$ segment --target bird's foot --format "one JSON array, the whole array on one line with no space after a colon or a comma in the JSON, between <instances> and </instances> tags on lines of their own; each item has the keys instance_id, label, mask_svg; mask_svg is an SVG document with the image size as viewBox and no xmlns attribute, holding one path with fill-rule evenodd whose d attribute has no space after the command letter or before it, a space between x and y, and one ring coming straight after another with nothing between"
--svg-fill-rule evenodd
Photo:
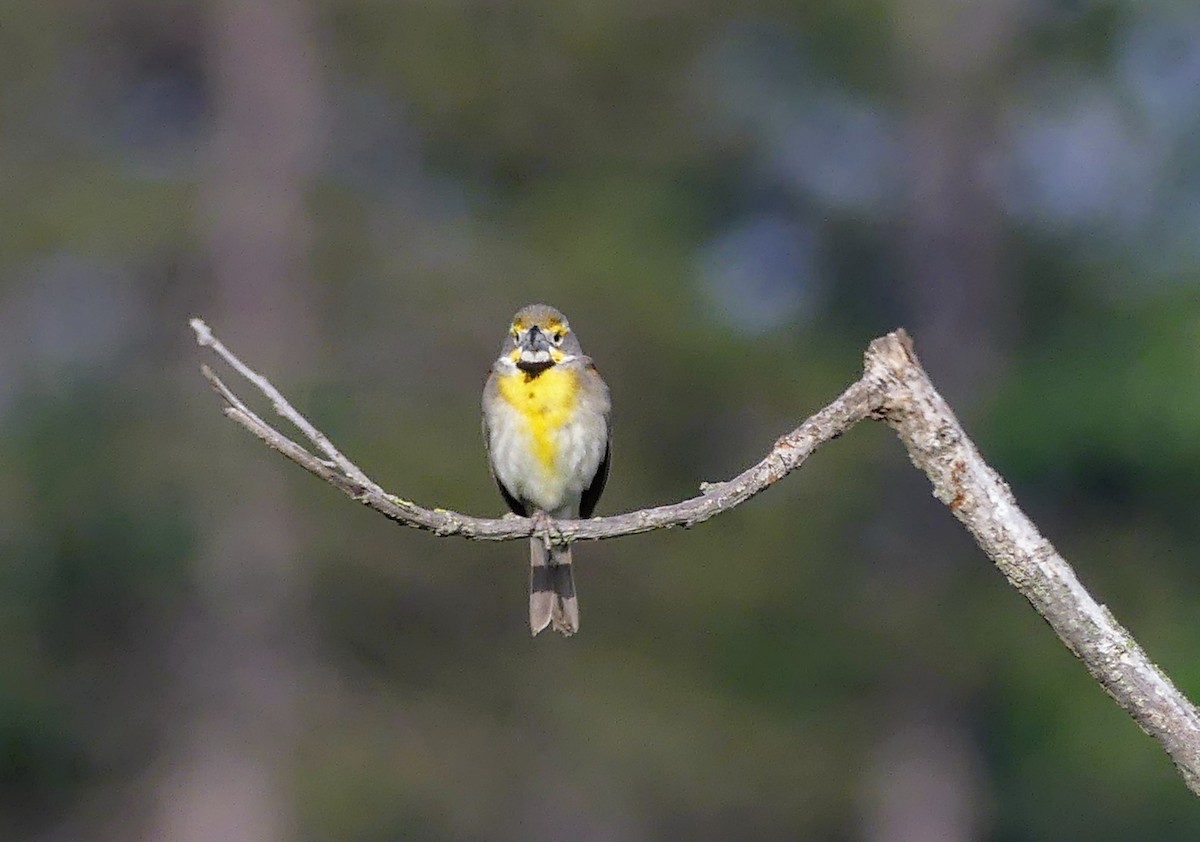
<instances>
[{"instance_id":1,"label":"bird's foot","mask_svg":"<svg viewBox=\"0 0 1200 842\"><path fill-rule=\"evenodd\" d=\"M550 515L543 511L539 510L534 512L531 518L533 525L533 536L541 539L548 552L552 547L553 520Z\"/></svg>"}]
</instances>

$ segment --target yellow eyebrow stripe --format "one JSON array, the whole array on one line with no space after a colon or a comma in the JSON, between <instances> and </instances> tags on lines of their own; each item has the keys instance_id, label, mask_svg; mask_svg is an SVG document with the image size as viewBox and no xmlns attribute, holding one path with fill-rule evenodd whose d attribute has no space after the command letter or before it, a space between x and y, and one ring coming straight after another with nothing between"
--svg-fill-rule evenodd
<instances>
[{"instance_id":1,"label":"yellow eyebrow stripe","mask_svg":"<svg viewBox=\"0 0 1200 842\"><path fill-rule=\"evenodd\" d=\"M539 326L546 332L553 332L558 331L566 334L572 332L568 322L553 318ZM517 332L522 332L531 326L522 318L514 321L511 326L510 330Z\"/></svg>"}]
</instances>

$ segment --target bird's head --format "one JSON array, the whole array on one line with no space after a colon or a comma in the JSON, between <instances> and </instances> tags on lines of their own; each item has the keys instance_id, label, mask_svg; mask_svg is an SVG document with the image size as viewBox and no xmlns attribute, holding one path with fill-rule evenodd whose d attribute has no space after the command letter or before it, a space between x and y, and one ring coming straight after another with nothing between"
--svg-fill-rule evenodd
<instances>
[{"instance_id":1,"label":"bird's head","mask_svg":"<svg viewBox=\"0 0 1200 842\"><path fill-rule=\"evenodd\" d=\"M568 361L582 354L580 346L565 316L559 310L544 304L533 304L523 308L515 314L501 351L501 356L526 373L539 373L557 364Z\"/></svg>"}]
</instances>

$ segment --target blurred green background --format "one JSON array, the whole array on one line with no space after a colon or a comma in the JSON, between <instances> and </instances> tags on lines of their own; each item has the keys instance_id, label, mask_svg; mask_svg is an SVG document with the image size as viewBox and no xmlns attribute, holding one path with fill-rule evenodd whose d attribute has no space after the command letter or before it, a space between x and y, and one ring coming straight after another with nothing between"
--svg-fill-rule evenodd
<instances>
[{"instance_id":1,"label":"blurred green background","mask_svg":"<svg viewBox=\"0 0 1200 842\"><path fill-rule=\"evenodd\" d=\"M600 514L676 500L740 470L857 376L865 343L899 324L909 328L931 376L1045 533L1186 693L1200 697L1200 7L1190 0L861 0L820 2L196 0L0 2L0 836L4 840L856 840L1197 840L1200 812L1163 752L1117 708L952 521L885 429L859 427L760 498L699 528L579 546L582 633L572 640L527 637L525 548L437 539L389 524L276 456L220 416L185 320L198 314L389 490L424 503L495 516L504 509L487 473L477 422L481 383L513 311L538 299L562 308L613 388L614 468Z\"/></svg>"}]
</instances>

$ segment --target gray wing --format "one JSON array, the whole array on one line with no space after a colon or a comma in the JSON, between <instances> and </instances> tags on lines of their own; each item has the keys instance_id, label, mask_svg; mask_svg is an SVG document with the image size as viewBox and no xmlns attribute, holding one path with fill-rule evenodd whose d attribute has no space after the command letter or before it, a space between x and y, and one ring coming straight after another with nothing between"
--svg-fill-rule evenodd
<instances>
[{"instance_id":1,"label":"gray wing","mask_svg":"<svg viewBox=\"0 0 1200 842\"><path fill-rule=\"evenodd\" d=\"M589 376L594 377L599 387L599 408L603 413L607 436L604 454L595 474L581 496L579 511L581 519L591 517L605 487L609 474L611 450L611 406L608 388L590 358L584 358L583 362Z\"/></svg>"},{"instance_id":2,"label":"gray wing","mask_svg":"<svg viewBox=\"0 0 1200 842\"><path fill-rule=\"evenodd\" d=\"M606 485L610 466L611 440L611 430L610 432L603 458L589 486L583 490L580 502L580 517L585 519L591 517L597 503Z\"/></svg>"}]
</instances>

